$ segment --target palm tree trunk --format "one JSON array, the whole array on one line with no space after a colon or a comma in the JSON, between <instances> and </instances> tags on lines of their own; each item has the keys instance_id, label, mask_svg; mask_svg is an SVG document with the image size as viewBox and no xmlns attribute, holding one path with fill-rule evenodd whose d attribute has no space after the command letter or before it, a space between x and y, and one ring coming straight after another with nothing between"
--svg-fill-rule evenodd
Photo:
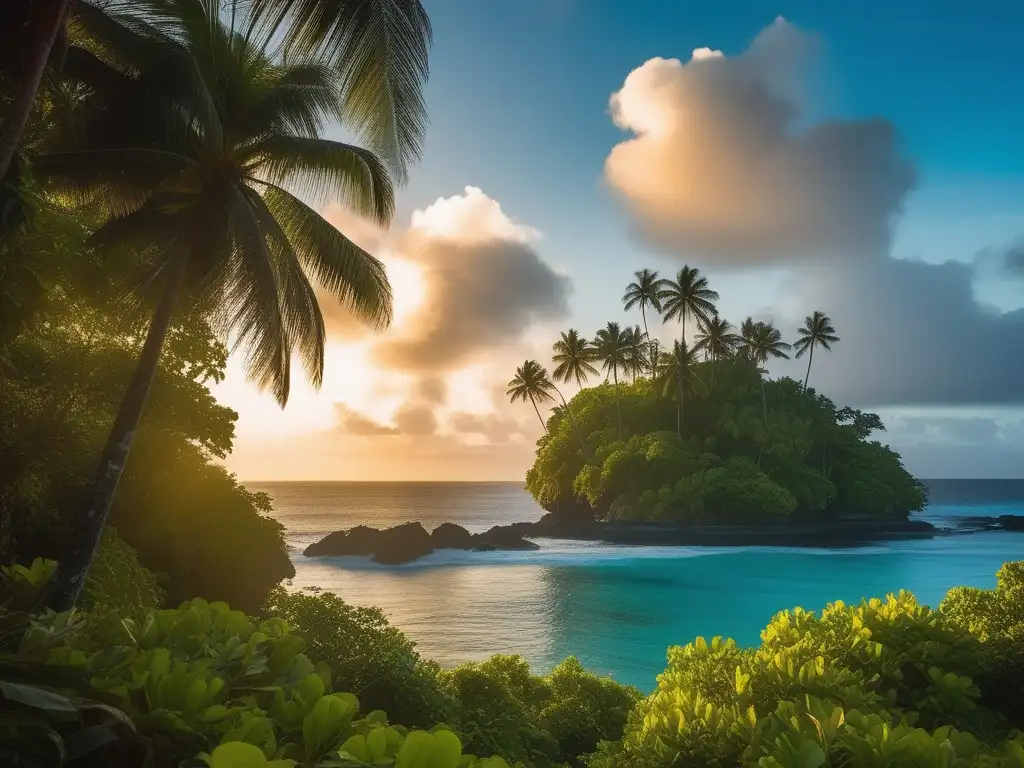
<instances>
[{"instance_id":1,"label":"palm tree trunk","mask_svg":"<svg viewBox=\"0 0 1024 768\"><path fill-rule=\"evenodd\" d=\"M810 352L807 369L803 386L803 394L806 394L809 377L811 366L813 360L814 342L810 346Z\"/></svg>"},{"instance_id":2,"label":"palm tree trunk","mask_svg":"<svg viewBox=\"0 0 1024 768\"><path fill-rule=\"evenodd\" d=\"M650 362L651 368L651 380L653 381L657 374L657 358L655 344L653 340L651 339L646 321L645 306L641 303L641 309L645 335L647 336L651 352Z\"/></svg>"},{"instance_id":3,"label":"palm tree trunk","mask_svg":"<svg viewBox=\"0 0 1024 768\"><path fill-rule=\"evenodd\" d=\"M677 434L681 438L684 413L684 401L682 375L682 361L680 358L677 362L676 380L677 388L678 409L677 414ZM686 314L684 309L681 319L682 328L680 354L685 354L685 324Z\"/></svg>"},{"instance_id":4,"label":"palm tree trunk","mask_svg":"<svg viewBox=\"0 0 1024 768\"><path fill-rule=\"evenodd\" d=\"M164 341L183 285L190 254L184 249L172 259L161 299L153 317L139 358L100 458L100 463L85 504L71 519L67 536L67 547L60 561L47 598L47 606L57 611L68 610L74 606L83 585L101 535L155 377Z\"/></svg>"},{"instance_id":5,"label":"palm tree trunk","mask_svg":"<svg viewBox=\"0 0 1024 768\"><path fill-rule=\"evenodd\" d=\"M26 51L25 68L21 73L22 81L13 101L9 106L6 116L0 128L0 181L6 177L19 142L26 126L52 48L68 6L68 0L34 0L26 28L28 38L24 42Z\"/></svg>"},{"instance_id":6,"label":"palm tree trunk","mask_svg":"<svg viewBox=\"0 0 1024 768\"><path fill-rule=\"evenodd\" d=\"M762 376L761 381L761 387L764 427L764 433L761 446L759 452L757 463L758 468L760 468L761 461L768 435L767 411L766 402L766 397L764 383L764 379Z\"/></svg>"},{"instance_id":7,"label":"palm tree trunk","mask_svg":"<svg viewBox=\"0 0 1024 768\"><path fill-rule=\"evenodd\" d=\"M540 413L536 402L531 392L529 396L539 420L541 423L544 430L545 434L547 434L547 428L546 423Z\"/></svg>"},{"instance_id":8,"label":"palm tree trunk","mask_svg":"<svg viewBox=\"0 0 1024 768\"><path fill-rule=\"evenodd\" d=\"M616 397L615 396L617 413L618 431L619 439L623 440L623 434L620 403L619 385L617 375L617 366L612 365L612 369L614 378Z\"/></svg>"},{"instance_id":9,"label":"palm tree trunk","mask_svg":"<svg viewBox=\"0 0 1024 768\"><path fill-rule=\"evenodd\" d=\"M555 389L563 403L563 407L565 412L568 416L579 441L584 455L586 455L586 446L574 415L569 408L564 396L556 386Z\"/></svg>"}]
</instances>

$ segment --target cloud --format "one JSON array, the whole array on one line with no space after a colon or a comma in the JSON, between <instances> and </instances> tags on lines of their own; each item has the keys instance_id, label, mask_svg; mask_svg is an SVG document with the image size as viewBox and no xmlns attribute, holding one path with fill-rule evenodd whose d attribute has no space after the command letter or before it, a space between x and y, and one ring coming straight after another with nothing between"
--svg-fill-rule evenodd
<instances>
[{"instance_id":1,"label":"cloud","mask_svg":"<svg viewBox=\"0 0 1024 768\"><path fill-rule=\"evenodd\" d=\"M1004 255L1004 268L1010 274L1016 277L1024 277L1024 237L1021 237L1008 247Z\"/></svg>"},{"instance_id":2,"label":"cloud","mask_svg":"<svg viewBox=\"0 0 1024 768\"><path fill-rule=\"evenodd\" d=\"M622 199L636 236L667 255L697 263L708 270L785 268L794 272L774 318L788 337L814 309L831 315L842 340L831 354L816 354L810 384L839 402L857 405L995 403L1024 402L1024 310L1003 313L977 303L973 291L976 265L968 262L930 263L892 257L890 235L916 177L912 163L900 155L895 128L884 119L810 121L814 108L804 86L812 72L815 39L780 19L761 32L744 53L731 58L700 49L686 64L676 59L651 59L630 74L611 100L611 115L616 124L634 135L613 148L605 163L606 178ZM804 361L773 366L774 371L802 377ZM1010 270L1019 258L1011 247L1004 260Z\"/></svg>"},{"instance_id":3,"label":"cloud","mask_svg":"<svg viewBox=\"0 0 1024 768\"><path fill-rule=\"evenodd\" d=\"M398 433L417 436L432 435L438 431L438 419L432 407L425 405L404 404L395 412L394 420Z\"/></svg>"},{"instance_id":4,"label":"cloud","mask_svg":"<svg viewBox=\"0 0 1024 768\"><path fill-rule=\"evenodd\" d=\"M482 414L461 412L452 413L450 421L453 429L458 433L483 436L490 444L502 444L510 441L512 437L518 435L522 436L526 431L518 420L495 413Z\"/></svg>"},{"instance_id":5,"label":"cloud","mask_svg":"<svg viewBox=\"0 0 1024 768\"><path fill-rule=\"evenodd\" d=\"M477 188L467 187L464 194L441 199L413 215L411 228L396 246L396 253L419 267L426 287L420 309L376 349L376 359L386 367L408 371L448 371L464 365L485 352L516 344L531 325L567 316L570 279L558 273L541 258L532 245L540 238L535 230L514 222L503 213L499 204Z\"/></svg>"},{"instance_id":6,"label":"cloud","mask_svg":"<svg viewBox=\"0 0 1024 768\"><path fill-rule=\"evenodd\" d=\"M361 437L391 435L398 434L398 430L394 427L377 422L365 415L354 410L342 403L335 403L335 414L338 421L338 430L343 433Z\"/></svg>"},{"instance_id":7,"label":"cloud","mask_svg":"<svg viewBox=\"0 0 1024 768\"><path fill-rule=\"evenodd\" d=\"M886 248L893 220L914 180L913 166L899 156L894 128L886 120L828 121L800 130L802 71L815 46L813 39L780 18L757 36L747 51L733 59L707 49L697 49L687 64L677 59L652 58L628 75L621 89L610 97L611 114L616 125L635 134L613 148L604 166L607 180L624 201L635 232L646 242L667 253L694 258L713 257L715 266L749 266L781 261L868 258Z\"/></svg>"},{"instance_id":8,"label":"cloud","mask_svg":"<svg viewBox=\"0 0 1024 768\"><path fill-rule=\"evenodd\" d=\"M1004 313L978 304L972 291L973 265L959 261L934 264L913 260L888 258L859 268L815 269L804 271L795 285L803 315L816 308L828 312L842 340L830 354L815 356L809 384L838 402L858 405L1015 403L1024 401L1024 309ZM782 329L790 336L803 317L794 313L787 317ZM790 366L786 373L803 373Z\"/></svg>"}]
</instances>

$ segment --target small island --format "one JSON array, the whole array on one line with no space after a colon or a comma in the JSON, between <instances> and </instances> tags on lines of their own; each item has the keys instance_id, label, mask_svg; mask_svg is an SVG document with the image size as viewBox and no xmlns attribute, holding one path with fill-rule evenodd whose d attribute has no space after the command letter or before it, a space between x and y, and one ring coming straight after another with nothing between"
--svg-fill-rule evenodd
<instances>
[{"instance_id":1,"label":"small island","mask_svg":"<svg viewBox=\"0 0 1024 768\"><path fill-rule=\"evenodd\" d=\"M394 564L412 561L437 549L525 549L533 538L572 539L636 545L843 547L901 538L932 537L940 532L933 524L909 517L927 505L927 487L907 471L898 454L871 436L886 429L878 415L840 406L808 385L815 349L828 353L840 340L829 316L818 310L808 317L790 345L772 323L746 318L738 329L716 312L717 295L697 269L685 265L671 281L650 270L639 270L624 294L625 309L640 308L644 327L609 322L591 341L570 328L553 344L553 373L535 360L524 361L507 387L510 400L531 403L544 429L525 486L546 513L539 521L498 526L476 536L450 522L429 533L417 522L381 531L365 528L335 532L304 550L306 555L372 555L377 562ZM681 336L668 352L647 331L647 311L682 322ZM808 357L805 379L771 378L766 364L789 357ZM958 531L1021 530L1021 518L1009 517L963 524ZM686 318L696 319L698 329L691 346L684 331ZM558 384L580 388L568 400ZM547 420L541 414L541 404L553 405ZM600 374L605 379L595 387L584 386Z\"/></svg>"}]
</instances>

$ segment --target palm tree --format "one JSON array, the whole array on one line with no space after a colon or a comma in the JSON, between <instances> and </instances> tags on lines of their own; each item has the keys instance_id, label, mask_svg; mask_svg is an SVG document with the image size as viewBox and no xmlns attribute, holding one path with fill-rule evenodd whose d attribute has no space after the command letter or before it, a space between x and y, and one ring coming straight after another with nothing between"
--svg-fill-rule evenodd
<instances>
[{"instance_id":1,"label":"palm tree","mask_svg":"<svg viewBox=\"0 0 1024 768\"><path fill-rule=\"evenodd\" d=\"M674 385L677 397L677 433L681 438L684 412L684 393L685 385L690 379L693 373L693 369L697 362L696 351L677 340L673 340L673 352L661 352L658 357L655 383L660 389L662 396L666 396Z\"/></svg>"},{"instance_id":2,"label":"palm tree","mask_svg":"<svg viewBox=\"0 0 1024 768\"><path fill-rule=\"evenodd\" d=\"M649 329L646 320L646 307L650 306L660 314L662 310L661 298L668 282L660 277L657 271L645 268L634 272L635 281L628 285L622 299L626 312L636 306L640 307L643 321L644 333L650 339ZM655 368L657 360L657 353L652 340L649 358L652 369L652 378L655 374Z\"/></svg>"},{"instance_id":3,"label":"palm tree","mask_svg":"<svg viewBox=\"0 0 1024 768\"><path fill-rule=\"evenodd\" d=\"M704 352L710 360L715 361L727 358L732 355L741 342L741 337L733 332L734 326L716 313L705 321L698 321L699 330L695 337L695 349Z\"/></svg>"},{"instance_id":4,"label":"palm tree","mask_svg":"<svg viewBox=\"0 0 1024 768\"><path fill-rule=\"evenodd\" d=\"M649 348L647 344L647 335L638 325L624 330L626 341L628 359L627 370L631 373L634 385L638 375L642 374L650 365Z\"/></svg>"},{"instance_id":5,"label":"palm tree","mask_svg":"<svg viewBox=\"0 0 1024 768\"><path fill-rule=\"evenodd\" d=\"M719 294L709 288L707 279L699 273L698 269L685 265L677 274L675 281L667 281L662 293L663 311L663 322L678 318L681 323L680 341L683 349L687 347L685 329L687 316L691 315L700 320L706 321L715 311L714 302L718 301ZM683 391L680 378L677 382L677 395L680 405L678 428L681 437Z\"/></svg>"},{"instance_id":6,"label":"palm tree","mask_svg":"<svg viewBox=\"0 0 1024 768\"><path fill-rule=\"evenodd\" d=\"M758 458L759 467L768 433L766 394L764 384L768 371L761 368L771 359L789 359L788 351L793 347L782 339L781 332L770 323L753 321L749 316L741 325L741 336L740 349L744 356L758 367L761 388L764 426L764 436Z\"/></svg>"},{"instance_id":7,"label":"palm tree","mask_svg":"<svg viewBox=\"0 0 1024 768\"><path fill-rule=\"evenodd\" d=\"M556 364L553 374L556 380L567 383L574 382L577 386L582 387L592 375L598 375L598 370L590 363L595 357L591 343L580 335L575 329L571 328L566 332L562 332L559 340L554 343L553 348L554 354L552 359Z\"/></svg>"},{"instance_id":8,"label":"palm tree","mask_svg":"<svg viewBox=\"0 0 1024 768\"><path fill-rule=\"evenodd\" d=\"M540 413L537 405L538 401L553 400L550 393L555 388L548 375L546 369L534 360L526 360L516 371L515 377L508 384L508 389L506 393L512 403L529 400L533 405L538 418L547 433L546 423Z\"/></svg>"},{"instance_id":9,"label":"palm tree","mask_svg":"<svg viewBox=\"0 0 1024 768\"><path fill-rule=\"evenodd\" d=\"M819 345L826 351L831 351L831 345L840 341L829 317L822 312L816 310L812 315L805 318L805 325L798 330L798 339L794 346L796 350L795 358L799 358L809 351L808 365L802 392L806 393L813 356L814 348Z\"/></svg>"},{"instance_id":10,"label":"palm tree","mask_svg":"<svg viewBox=\"0 0 1024 768\"><path fill-rule=\"evenodd\" d=\"M59 610L71 607L80 591L145 406L176 305L181 297L217 318L246 355L247 374L284 406L289 394L292 355L297 355L313 384L319 387L323 374L324 322L308 275L361 320L378 329L389 325L392 310L391 293L382 264L353 243L287 188L299 186L309 199L341 198L360 213L387 225L395 208L393 188L384 163L367 149L318 137L323 126L346 115L333 70L298 58L287 64L273 64L264 47L229 32L208 7L189 3L138 3L155 14L146 32L195 77L154 79L148 70L140 70L105 103L89 105L91 120L82 126L82 143L71 151L41 156L36 165L39 175L70 195L108 202L112 215L93 235L95 245L126 247L153 260L145 283L161 292L137 365L116 416L83 510L73 518L68 535L69 545L54 580L49 604ZM124 16L126 25L140 20Z\"/></svg>"},{"instance_id":11,"label":"palm tree","mask_svg":"<svg viewBox=\"0 0 1024 768\"><path fill-rule=\"evenodd\" d=\"M128 15L147 22L159 21L161 15L193 13L215 20L225 10L234 30L235 19L247 15L245 38L264 51L271 43L282 46L290 58L316 58L334 68L346 117L346 126L388 162L398 181L405 181L408 165L420 157L427 123L426 108L422 92L429 73L428 53L432 38L431 24L420 0L394 0L378 3L325 0L216 0L74 0L18 0L10 6L22 5L14 15L4 6L2 30L11 36L2 43L19 51L24 66L12 80L19 85L0 128L0 183L5 179L30 114L49 56L66 17L82 11L106 11L112 17Z\"/></svg>"},{"instance_id":12,"label":"palm tree","mask_svg":"<svg viewBox=\"0 0 1024 768\"><path fill-rule=\"evenodd\" d=\"M556 364L553 374L556 381L576 384L579 388L587 381L590 375L597 375L599 371L589 362L593 357L593 352L589 341L580 336L575 329L571 328L566 332L561 332L560 339L553 344L553 360ZM554 388L562 401L564 410L568 414L584 452L586 452L586 445L577 421L561 391L555 386Z\"/></svg>"},{"instance_id":13,"label":"palm tree","mask_svg":"<svg viewBox=\"0 0 1024 768\"><path fill-rule=\"evenodd\" d=\"M593 344L594 354L596 358L602 361L603 368L611 373L614 379L616 398L616 406L619 438L622 439L623 433L621 414L618 369L629 370L629 359L628 340L625 332L621 330L619 323L615 322L609 322L606 327L598 331Z\"/></svg>"}]
</instances>

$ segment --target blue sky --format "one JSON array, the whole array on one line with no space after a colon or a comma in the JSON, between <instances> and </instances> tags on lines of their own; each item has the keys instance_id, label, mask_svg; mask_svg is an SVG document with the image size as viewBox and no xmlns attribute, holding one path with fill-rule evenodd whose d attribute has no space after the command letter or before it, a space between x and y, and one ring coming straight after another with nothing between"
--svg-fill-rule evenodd
<instances>
[{"instance_id":1,"label":"blue sky","mask_svg":"<svg viewBox=\"0 0 1024 768\"><path fill-rule=\"evenodd\" d=\"M1024 465L1024 310L1024 279L1013 279L1001 266L1004 252L1024 236L1024 67L1019 51L1024 5L1019 0L862 2L671 2L667 0L424 0L436 33L426 98L431 119L423 160L400 195L396 228L407 227L412 212L477 186L510 218L543 234L534 247L541 260L571 278L567 315L559 320L589 334L609 319L639 321L623 315L619 298L633 271L647 265L671 274L687 260L703 268L722 295L722 312L736 323L747 314L774 318L787 334L812 309L834 310L841 336L852 337L864 318L860 334L819 364L822 392L880 411L891 429L885 438L903 454L910 469L923 476L1022 476ZM684 246L669 249L653 246L611 185L604 166L613 148L632 137L613 122L608 101L633 71L656 56L688 62L693 50L706 46L736 60L779 15L815 44L815 56L800 72L802 114L791 130L801 133L828 119L858 123L877 117L894 126L899 157L913 164L916 180L902 200L892 235L881 262L867 269L834 264L823 273L811 258L793 264L778 258L757 269L725 269ZM487 465L486 476L519 477L530 451L518 451L506 464ZM903 339L887 339L875 350L871 339L898 322L912 328ZM804 284L812 273L828 280L819 294ZM802 376L802 365L774 372ZM901 265L904 259L920 260L936 266Z\"/></svg>"}]
</instances>

